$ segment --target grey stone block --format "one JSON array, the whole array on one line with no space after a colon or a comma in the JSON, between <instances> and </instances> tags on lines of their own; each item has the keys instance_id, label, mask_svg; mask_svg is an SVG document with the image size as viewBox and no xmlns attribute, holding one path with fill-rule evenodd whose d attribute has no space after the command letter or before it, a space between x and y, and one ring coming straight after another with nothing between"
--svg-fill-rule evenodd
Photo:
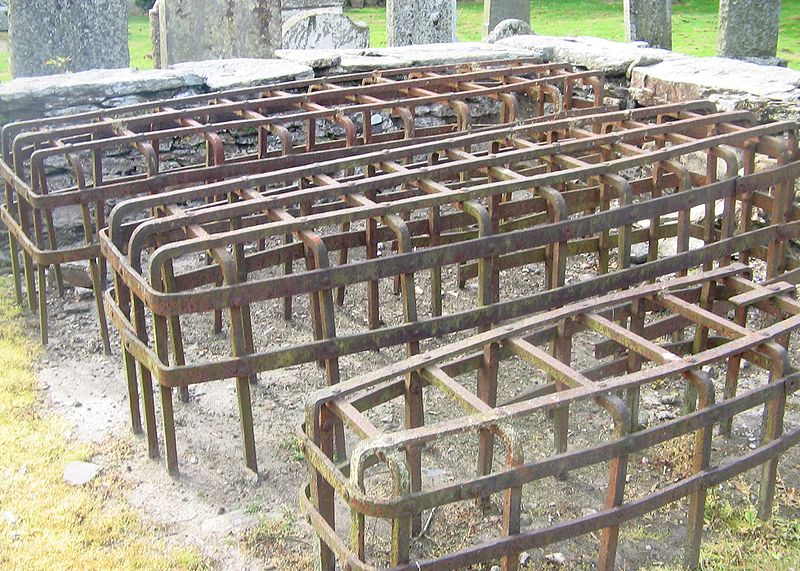
<instances>
[{"instance_id":1,"label":"grey stone block","mask_svg":"<svg viewBox=\"0 0 800 571\"><path fill-rule=\"evenodd\" d=\"M281 23L281 11L280 2L273 0L207 0L200 2L193 0L159 0L159 32L161 65L166 66L181 62L228 58L270 58L280 45Z\"/></svg>"},{"instance_id":2,"label":"grey stone block","mask_svg":"<svg viewBox=\"0 0 800 571\"><path fill-rule=\"evenodd\" d=\"M9 0L9 39L11 55L11 68L13 77L38 76L62 72L75 72L84 70L127 67L129 63L127 5L126 0L95 0L90 2L85 0Z\"/></svg>"},{"instance_id":3,"label":"grey stone block","mask_svg":"<svg viewBox=\"0 0 800 571\"><path fill-rule=\"evenodd\" d=\"M511 19L520 20L530 25L531 15L531 4L530 0L484 0L483 38L487 37L502 21Z\"/></svg>"},{"instance_id":4,"label":"grey stone block","mask_svg":"<svg viewBox=\"0 0 800 571\"><path fill-rule=\"evenodd\" d=\"M718 55L731 58L740 58L750 56L767 58L776 56L779 31L779 25L781 4L780 0L720 0L718 39Z\"/></svg>"},{"instance_id":5,"label":"grey stone block","mask_svg":"<svg viewBox=\"0 0 800 571\"><path fill-rule=\"evenodd\" d=\"M213 91L270 84L287 81L313 78L313 71L310 67L297 63L274 59L241 59L209 60L197 62L187 62L173 65L170 69L183 75L202 77L209 90Z\"/></svg>"},{"instance_id":6,"label":"grey stone block","mask_svg":"<svg viewBox=\"0 0 800 571\"><path fill-rule=\"evenodd\" d=\"M387 0L386 8L387 28L387 43L388 47L421 44L456 42L456 33L457 5L456 0Z\"/></svg>"},{"instance_id":7,"label":"grey stone block","mask_svg":"<svg viewBox=\"0 0 800 571\"><path fill-rule=\"evenodd\" d=\"M521 20L513 19L508 19L500 22L484 40L487 43L494 43L503 39L519 35L530 35L535 34L529 24Z\"/></svg>"},{"instance_id":8,"label":"grey stone block","mask_svg":"<svg viewBox=\"0 0 800 571\"><path fill-rule=\"evenodd\" d=\"M300 12L283 23L282 44L282 49L311 49L364 48L369 47L370 32L368 26L361 22L354 22L342 13L323 9Z\"/></svg>"}]
</instances>

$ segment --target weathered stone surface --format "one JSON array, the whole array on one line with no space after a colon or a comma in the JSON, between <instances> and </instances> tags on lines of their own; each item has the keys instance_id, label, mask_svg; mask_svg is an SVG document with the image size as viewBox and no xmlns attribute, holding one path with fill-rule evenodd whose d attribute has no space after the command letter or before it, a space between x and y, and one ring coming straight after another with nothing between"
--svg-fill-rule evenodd
<instances>
[{"instance_id":1,"label":"weathered stone surface","mask_svg":"<svg viewBox=\"0 0 800 571\"><path fill-rule=\"evenodd\" d=\"M339 13L343 13L343 0L281 0L282 20L284 23L290 18L302 12L310 10L325 9Z\"/></svg>"},{"instance_id":2,"label":"weathered stone surface","mask_svg":"<svg viewBox=\"0 0 800 571\"><path fill-rule=\"evenodd\" d=\"M55 3L51 0L11 0L9 4L9 40L11 55L11 68L13 77L38 76L60 72L125 67L129 65L127 10L126 0L65 0Z\"/></svg>"},{"instance_id":3,"label":"weathered stone surface","mask_svg":"<svg viewBox=\"0 0 800 571\"><path fill-rule=\"evenodd\" d=\"M162 68L161 53L160 26L159 5L159 1L157 0L156 1L148 14L150 27L153 62L154 68L158 69Z\"/></svg>"},{"instance_id":4,"label":"weathered stone surface","mask_svg":"<svg viewBox=\"0 0 800 571\"><path fill-rule=\"evenodd\" d=\"M46 106L52 108L91 104L99 105L109 99L133 95L159 93L204 85L204 78L192 74L166 70L155 70L141 71L125 68L110 70L95 70L63 75L28 78L19 78L0 85L0 108L3 114L12 113L19 110Z\"/></svg>"},{"instance_id":5,"label":"weathered stone surface","mask_svg":"<svg viewBox=\"0 0 800 571\"><path fill-rule=\"evenodd\" d=\"M86 106L100 105L112 99L141 94L144 95L203 86L203 77L164 70L140 71L126 68L113 70L95 70L70 74L29 78L18 78L0 86L0 108L8 114L18 110L44 105L48 108Z\"/></svg>"},{"instance_id":6,"label":"weathered stone surface","mask_svg":"<svg viewBox=\"0 0 800 571\"><path fill-rule=\"evenodd\" d=\"M776 55L779 30L779 23L781 4L781 0L720 0L718 39L718 54L723 57L737 58L746 56L765 57L772 57Z\"/></svg>"},{"instance_id":7,"label":"weathered stone surface","mask_svg":"<svg viewBox=\"0 0 800 571\"><path fill-rule=\"evenodd\" d=\"M275 52L276 57L294 62L311 67L315 70L322 69L328 69L339 65L342 59L342 53L338 50L326 50L314 49L292 50L282 49Z\"/></svg>"},{"instance_id":8,"label":"weathered stone surface","mask_svg":"<svg viewBox=\"0 0 800 571\"><path fill-rule=\"evenodd\" d=\"M497 24L490 34L483 40L487 43L494 43L502 39L519 35L530 35L534 33L530 25L522 20L514 19L506 19Z\"/></svg>"},{"instance_id":9,"label":"weathered stone surface","mask_svg":"<svg viewBox=\"0 0 800 571\"><path fill-rule=\"evenodd\" d=\"M8 31L8 6L7 0L0 0L0 31Z\"/></svg>"},{"instance_id":10,"label":"weathered stone surface","mask_svg":"<svg viewBox=\"0 0 800 571\"><path fill-rule=\"evenodd\" d=\"M480 42L452 44L433 44L392 48L373 48L365 50L279 50L275 55L310 66L317 70L325 69L333 73L344 73L429 65L444 65L488 61L498 61L522 57L531 57L529 52Z\"/></svg>"},{"instance_id":11,"label":"weathered stone surface","mask_svg":"<svg viewBox=\"0 0 800 571\"><path fill-rule=\"evenodd\" d=\"M647 47L643 42L623 43L597 38L585 37L557 37L533 35L519 35L501 40L492 45L499 47L525 51L530 55L549 61L568 62L580 67L602 71L609 76L624 76L632 65L648 66L669 59L684 56L665 50Z\"/></svg>"},{"instance_id":12,"label":"weathered stone surface","mask_svg":"<svg viewBox=\"0 0 800 571\"><path fill-rule=\"evenodd\" d=\"M200 2L193 0L159 0L161 62L165 66L180 62L227 58L269 58L280 45L281 22L280 3L273 0L207 0Z\"/></svg>"},{"instance_id":13,"label":"weathered stone surface","mask_svg":"<svg viewBox=\"0 0 800 571\"><path fill-rule=\"evenodd\" d=\"M672 49L672 0L624 0L625 41L643 41L653 47L668 49Z\"/></svg>"},{"instance_id":14,"label":"weathered stone surface","mask_svg":"<svg viewBox=\"0 0 800 571\"><path fill-rule=\"evenodd\" d=\"M74 486L82 486L89 482L98 475L102 468L96 464L85 462L76 461L66 464L64 470L63 477L66 482Z\"/></svg>"},{"instance_id":15,"label":"weathered stone surface","mask_svg":"<svg viewBox=\"0 0 800 571\"><path fill-rule=\"evenodd\" d=\"M502 22L509 19L520 20L530 25L531 13L531 4L530 0L484 0L484 8L483 37L486 37Z\"/></svg>"},{"instance_id":16,"label":"weathered stone surface","mask_svg":"<svg viewBox=\"0 0 800 571\"><path fill-rule=\"evenodd\" d=\"M786 119L797 120L800 116L800 72L783 68L757 65L741 61L723 58L695 58L686 57L667 61L648 67L637 67L632 70L631 87L640 103L647 104L663 101L675 101L705 98L713 100L723 109L753 109L761 119Z\"/></svg>"},{"instance_id":17,"label":"weathered stone surface","mask_svg":"<svg viewBox=\"0 0 800 571\"><path fill-rule=\"evenodd\" d=\"M313 70L306 65L274 59L242 59L212 60L174 64L170 69L185 75L201 77L208 88L213 91L268 84L299 79L305 79L313 77Z\"/></svg>"},{"instance_id":18,"label":"weathered stone surface","mask_svg":"<svg viewBox=\"0 0 800 571\"><path fill-rule=\"evenodd\" d=\"M370 32L368 26L362 22L354 22L344 14L324 9L302 11L284 22L282 29L282 48L287 49L308 49L365 48L369 47Z\"/></svg>"},{"instance_id":19,"label":"weathered stone surface","mask_svg":"<svg viewBox=\"0 0 800 571\"><path fill-rule=\"evenodd\" d=\"M253 514L249 514L242 510L237 510L204 520L201 525L201 529L205 533L222 537L230 535L239 538L248 530L259 524L259 517Z\"/></svg>"},{"instance_id":20,"label":"weathered stone surface","mask_svg":"<svg viewBox=\"0 0 800 571\"><path fill-rule=\"evenodd\" d=\"M386 8L387 28L387 45L391 47L420 44L451 42L456 42L456 21L457 17L456 0L387 0Z\"/></svg>"}]
</instances>

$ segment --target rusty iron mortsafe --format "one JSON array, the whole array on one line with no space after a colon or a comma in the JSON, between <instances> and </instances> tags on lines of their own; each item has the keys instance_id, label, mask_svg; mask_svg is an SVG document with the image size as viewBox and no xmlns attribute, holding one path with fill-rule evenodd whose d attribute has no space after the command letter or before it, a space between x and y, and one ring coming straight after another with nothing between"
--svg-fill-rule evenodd
<instances>
[{"instance_id":1,"label":"rusty iron mortsafe","mask_svg":"<svg viewBox=\"0 0 800 571\"><path fill-rule=\"evenodd\" d=\"M214 380L236 379L247 466L257 471L249 387L260 372L305 363L320 362L330 386L340 381L340 357L385 348L403 348L409 356L444 336L478 330L603 291L610 291L699 268L753 260L760 280L797 280L799 262L787 254L787 241L798 237L800 222L789 197L800 171L794 122L755 126L750 112L719 113L707 101L602 113L450 136L311 164L128 200L115 206L99 242L114 273L115 287L106 297L106 307L122 338L134 431L142 431L139 406L141 394L150 455L159 455L152 381L159 383L168 469L174 473L179 468L171 391ZM253 323L254 305L289 320L300 302L309 317L307 342L279 347ZM202 347L227 319L229 354L203 358L186 350L183 321L213 315L214 328L192 328L192 346ZM456 291L477 276L477 284L455 299L443 293L446 278ZM579 283L567 283L567 269L579 266L585 274ZM754 173L756 157L762 162L774 156L774 166ZM349 294L367 302L340 309ZM523 292L513 291L517 280L530 282ZM646 254L635 261L630 253L634 246ZM515 272L537 269L536 280Z\"/></svg>"},{"instance_id":2,"label":"rusty iron mortsafe","mask_svg":"<svg viewBox=\"0 0 800 571\"><path fill-rule=\"evenodd\" d=\"M597 532L588 543L597 545L599 570L614 571L620 525L688 497L683 566L694 569L698 565L707 491L749 469L760 467L759 517L771 518L779 456L800 441L800 427L783 428L783 417L787 396L797 391L800 375L791 369L787 349L790 335L800 327L800 307L793 285L781 281L765 287L743 277L750 269L736 262L710 271L586 299L527 318L511 321L458 342L433 349L322 390L307 399L305 426L299 433L311 476L300 500L317 534L320 569L333 570L336 561L350 569L446 570L496 564L506 571L517 569L521 552ZM640 472L627 469L655 446L687 437L691 460L686 475L625 498ZM684 388L698 406L688 414L639 426L639 395L654 389ZM761 445L740 454L722 455L711 433L716 425L729 435L732 416L762 409ZM580 472L580 498L559 498L563 511L550 520L522 521L523 505L557 499L539 492L544 479ZM447 509L459 510L446 524L458 542L437 544L433 554L419 538L421 515L444 517ZM475 523L469 514L497 500L502 519L473 538L468 528ZM743 359L759 372L759 384L739 394L737 384ZM348 456L336 455L334 427L342 425L355 442ZM496 440L504 455L493 461ZM707 372L712 364L721 372L714 378ZM553 438L550 455L544 438ZM581 516L581 505L593 508ZM389 410L402 420L393 423ZM744 326L766 321L763 327Z\"/></svg>"},{"instance_id":3,"label":"rusty iron mortsafe","mask_svg":"<svg viewBox=\"0 0 800 571\"><path fill-rule=\"evenodd\" d=\"M569 64L542 64L525 59L468 65L424 67L337 76L147 103L78 115L17 122L3 126L0 170L5 182L5 203L0 214L10 233L11 260L18 303L23 301L22 273L28 306L39 311L42 342L47 342L46 272L52 269L60 294L64 291L60 264L72 261L88 261L105 349L110 350L101 296L107 272L97 244L97 231L105 226L109 207L121 199L258 173L352 155L344 147L388 148L401 144L401 139L449 134L493 123L567 115L599 107L603 101L603 75L596 72L574 72ZM58 228L57 217L74 211L82 238L76 241L71 228ZM478 102L484 113L475 117L470 105ZM54 178L47 175L52 171L65 174Z\"/></svg>"}]
</instances>

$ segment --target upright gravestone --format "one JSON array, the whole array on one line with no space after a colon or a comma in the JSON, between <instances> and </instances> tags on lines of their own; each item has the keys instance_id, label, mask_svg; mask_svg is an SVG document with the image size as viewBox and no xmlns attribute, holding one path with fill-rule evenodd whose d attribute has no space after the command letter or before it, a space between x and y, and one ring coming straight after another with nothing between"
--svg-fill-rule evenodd
<instances>
[{"instance_id":1,"label":"upright gravestone","mask_svg":"<svg viewBox=\"0 0 800 571\"><path fill-rule=\"evenodd\" d=\"M398 46L434 43L447 43L456 41L456 0L387 0L386 5L387 31L387 45L391 47Z\"/></svg>"},{"instance_id":2,"label":"upright gravestone","mask_svg":"<svg viewBox=\"0 0 800 571\"><path fill-rule=\"evenodd\" d=\"M483 38L487 37L495 28L502 21L511 19L520 20L526 23L530 24L531 10L531 4L530 0L484 0L484 9Z\"/></svg>"},{"instance_id":3,"label":"upright gravestone","mask_svg":"<svg viewBox=\"0 0 800 571\"><path fill-rule=\"evenodd\" d=\"M129 63L127 5L127 0L59 0L9 0L9 36L12 77L38 76L71 71L75 72L84 70L127 67Z\"/></svg>"},{"instance_id":4,"label":"upright gravestone","mask_svg":"<svg viewBox=\"0 0 800 571\"><path fill-rule=\"evenodd\" d=\"M328 11L333 11L339 13L343 13L343 6L344 0L281 0L282 20L284 23L290 18L306 11L324 9Z\"/></svg>"},{"instance_id":5,"label":"upright gravestone","mask_svg":"<svg viewBox=\"0 0 800 571\"><path fill-rule=\"evenodd\" d=\"M205 0L201 2L194 0L159 0L159 32L161 65L165 67L178 62L228 58L270 58L280 46L281 32L281 3L277 0Z\"/></svg>"},{"instance_id":6,"label":"upright gravestone","mask_svg":"<svg viewBox=\"0 0 800 571\"><path fill-rule=\"evenodd\" d=\"M672 0L624 0L625 41L644 41L654 48L672 49Z\"/></svg>"},{"instance_id":7,"label":"upright gravestone","mask_svg":"<svg viewBox=\"0 0 800 571\"><path fill-rule=\"evenodd\" d=\"M746 57L769 58L776 56L777 48L781 4L781 0L720 0L718 47L718 54L723 57L740 58Z\"/></svg>"},{"instance_id":8,"label":"upright gravestone","mask_svg":"<svg viewBox=\"0 0 800 571\"><path fill-rule=\"evenodd\" d=\"M8 31L8 0L0 0L0 32L4 32Z\"/></svg>"},{"instance_id":9,"label":"upright gravestone","mask_svg":"<svg viewBox=\"0 0 800 571\"><path fill-rule=\"evenodd\" d=\"M370 32L368 26L362 22L354 22L342 13L325 9L303 11L295 15L283 23L282 44L283 49L338 49L342 48L361 49L369 47Z\"/></svg>"}]
</instances>

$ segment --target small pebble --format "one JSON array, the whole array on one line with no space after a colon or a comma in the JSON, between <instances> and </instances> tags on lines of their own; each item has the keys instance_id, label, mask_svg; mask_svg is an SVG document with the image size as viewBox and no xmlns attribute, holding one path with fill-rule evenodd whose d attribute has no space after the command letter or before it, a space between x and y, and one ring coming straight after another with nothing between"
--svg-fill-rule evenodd
<instances>
[{"instance_id":1,"label":"small pebble","mask_svg":"<svg viewBox=\"0 0 800 571\"><path fill-rule=\"evenodd\" d=\"M545 555L545 560L558 566L564 566L567 562L566 558L563 554L559 552L549 554Z\"/></svg>"}]
</instances>

